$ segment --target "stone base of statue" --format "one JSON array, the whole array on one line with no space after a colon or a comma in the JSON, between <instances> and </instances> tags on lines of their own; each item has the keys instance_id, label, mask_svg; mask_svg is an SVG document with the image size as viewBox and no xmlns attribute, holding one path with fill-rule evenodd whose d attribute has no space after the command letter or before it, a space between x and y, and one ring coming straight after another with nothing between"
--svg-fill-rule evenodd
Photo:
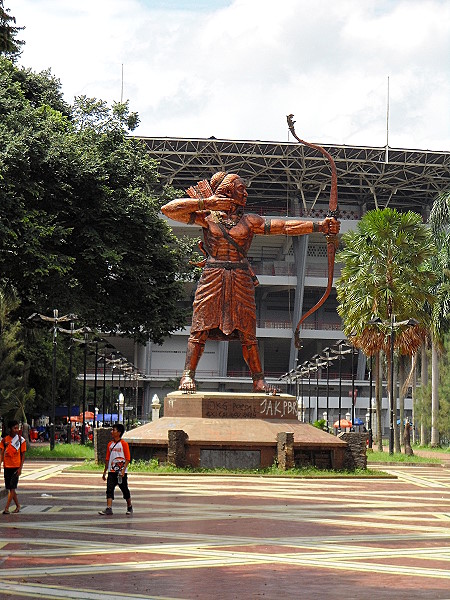
<instances>
[{"instance_id":1,"label":"stone base of statue","mask_svg":"<svg viewBox=\"0 0 450 600\"><path fill-rule=\"evenodd\" d=\"M271 467L275 462L282 468L309 466L339 469L343 467L347 443L331 434L298 420L296 397L287 394L271 395L251 393L199 392L187 394L178 391L168 394L164 401L164 417L127 432L124 436L130 446L132 458L147 460L155 458L160 462L168 463L183 467L246 469Z\"/></svg>"}]
</instances>

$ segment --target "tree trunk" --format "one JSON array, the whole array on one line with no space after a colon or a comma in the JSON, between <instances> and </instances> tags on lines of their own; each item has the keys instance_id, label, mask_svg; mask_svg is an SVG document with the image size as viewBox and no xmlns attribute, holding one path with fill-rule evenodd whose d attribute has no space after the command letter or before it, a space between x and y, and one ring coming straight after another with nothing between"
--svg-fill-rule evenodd
<instances>
[{"instance_id":1,"label":"tree trunk","mask_svg":"<svg viewBox=\"0 0 450 600\"><path fill-rule=\"evenodd\" d=\"M432 395L431 400L432 404L431 409L431 446L434 447L439 446L439 433L438 428L439 398L438 388L439 382L439 359L437 345L432 340Z\"/></svg>"},{"instance_id":2,"label":"tree trunk","mask_svg":"<svg viewBox=\"0 0 450 600\"><path fill-rule=\"evenodd\" d=\"M394 452L399 453L401 452L399 432L399 425L397 424L398 418L398 394L399 388L398 383L399 359L394 360L394 367L391 376L394 377L394 382L393 388L394 392L393 415L394 439Z\"/></svg>"},{"instance_id":3,"label":"tree trunk","mask_svg":"<svg viewBox=\"0 0 450 600\"><path fill-rule=\"evenodd\" d=\"M404 423L405 415L404 410L405 398L407 387L405 391L406 371L406 363L407 357L404 355L400 355L398 361L399 367L398 371L399 405L399 417L400 421L399 430L399 452L401 452L401 444L404 439Z\"/></svg>"},{"instance_id":4,"label":"tree trunk","mask_svg":"<svg viewBox=\"0 0 450 600\"><path fill-rule=\"evenodd\" d=\"M405 426L404 431L404 438L405 454L411 456L413 455L413 451L411 447L410 440L410 435L411 427L409 421L408 421Z\"/></svg>"},{"instance_id":5,"label":"tree trunk","mask_svg":"<svg viewBox=\"0 0 450 600\"><path fill-rule=\"evenodd\" d=\"M421 348L421 377L422 399L422 404L424 401L425 388L428 383L428 357L426 349L426 343L424 343ZM427 431L426 426L423 415L423 409L420 421L420 446L426 446L427 442Z\"/></svg>"},{"instance_id":6,"label":"tree trunk","mask_svg":"<svg viewBox=\"0 0 450 600\"><path fill-rule=\"evenodd\" d=\"M377 428L377 433L378 451L383 451L383 446L382 435L383 431L382 424L382 397L383 391L382 386L381 367L381 363L380 352L377 352L375 356L375 390L376 406Z\"/></svg>"},{"instance_id":7,"label":"tree trunk","mask_svg":"<svg viewBox=\"0 0 450 600\"><path fill-rule=\"evenodd\" d=\"M415 444L416 442L416 421L415 410L416 398L417 376L417 357L418 353L416 352L412 358L412 418L412 443Z\"/></svg>"}]
</instances>

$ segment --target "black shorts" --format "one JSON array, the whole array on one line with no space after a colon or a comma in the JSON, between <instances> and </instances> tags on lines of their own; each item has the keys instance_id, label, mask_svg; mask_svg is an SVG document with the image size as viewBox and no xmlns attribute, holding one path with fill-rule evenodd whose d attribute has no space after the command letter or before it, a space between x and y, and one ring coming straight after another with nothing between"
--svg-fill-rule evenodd
<instances>
[{"instance_id":1,"label":"black shorts","mask_svg":"<svg viewBox=\"0 0 450 600\"><path fill-rule=\"evenodd\" d=\"M9 490L16 489L18 485L19 475L18 473L19 469L18 467L10 468L4 467L4 472L5 488Z\"/></svg>"},{"instance_id":2,"label":"black shorts","mask_svg":"<svg viewBox=\"0 0 450 600\"><path fill-rule=\"evenodd\" d=\"M123 498L127 501L131 496L127 482L127 474L123 474L122 483L118 484L118 477L117 472L109 472L107 478L107 483L106 498L114 499L114 491L116 486L118 486L122 492Z\"/></svg>"}]
</instances>

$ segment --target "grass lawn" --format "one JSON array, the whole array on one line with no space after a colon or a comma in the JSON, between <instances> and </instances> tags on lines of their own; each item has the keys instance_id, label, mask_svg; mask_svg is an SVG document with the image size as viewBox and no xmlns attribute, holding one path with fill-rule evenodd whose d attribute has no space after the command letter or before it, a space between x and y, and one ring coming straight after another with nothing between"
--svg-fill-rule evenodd
<instances>
[{"instance_id":1,"label":"grass lawn","mask_svg":"<svg viewBox=\"0 0 450 600\"><path fill-rule=\"evenodd\" d=\"M356 478L389 477L389 475L380 471L370 469L364 470L360 469L353 471L345 471L323 470L312 467L297 468L284 471L274 467L263 469L240 470L216 469L209 469L179 468L168 465L162 465L158 464L157 460L144 461L140 460L130 464L128 468L130 473L154 474L167 475L171 474L186 475L193 475L197 474L222 476L239 476L305 478ZM102 472L104 467L92 461L88 461L72 466L70 470L79 471L87 471Z\"/></svg>"},{"instance_id":2,"label":"grass lawn","mask_svg":"<svg viewBox=\"0 0 450 600\"><path fill-rule=\"evenodd\" d=\"M368 464L385 463L412 463L410 464L419 463L439 463L442 461L437 457L425 457L414 455L410 456L403 453L395 453L391 456L387 450L382 452L378 451L368 452L367 456Z\"/></svg>"},{"instance_id":3,"label":"grass lawn","mask_svg":"<svg viewBox=\"0 0 450 600\"><path fill-rule=\"evenodd\" d=\"M450 446L440 447L439 445L438 447L434 446L433 447L429 445L424 446L420 446L417 444L413 444L412 446L413 450L424 450L439 453L445 453L450 455Z\"/></svg>"},{"instance_id":4,"label":"grass lawn","mask_svg":"<svg viewBox=\"0 0 450 600\"><path fill-rule=\"evenodd\" d=\"M58 460L64 459L80 460L94 460L94 449L92 444L82 445L77 443L69 444L55 444L54 450L50 450L49 444L32 444L28 444L26 456L28 458L53 459Z\"/></svg>"},{"instance_id":5,"label":"grass lawn","mask_svg":"<svg viewBox=\"0 0 450 600\"><path fill-rule=\"evenodd\" d=\"M373 451L368 454L368 469L349 472L326 470L321 470L309 467L292 469L287 471L279 470L276 466L268 469L242 470L210 469L182 469L173 467L169 465L159 465L156 460L133 462L129 467L129 471L134 473L169 474L194 474L229 475L280 477L331 478L344 477L380 477L388 475L369 467L381 463L400 463L404 464L425 463L441 463L440 459L432 457L410 456L396 453L389 455L388 451L383 452ZM27 458L35 459L76 460L85 461L71 467L76 470L95 471L101 472L104 467L95 463L94 450L92 444L82 445L78 444L56 444L52 451L48 445L29 444L27 451ZM435 449L440 452L449 450Z\"/></svg>"}]
</instances>

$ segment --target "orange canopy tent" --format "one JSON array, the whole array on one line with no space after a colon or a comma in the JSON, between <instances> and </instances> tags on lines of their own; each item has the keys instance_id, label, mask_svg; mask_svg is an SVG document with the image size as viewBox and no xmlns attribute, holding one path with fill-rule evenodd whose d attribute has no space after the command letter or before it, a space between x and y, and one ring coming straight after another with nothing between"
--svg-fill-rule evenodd
<instances>
[{"instance_id":1,"label":"orange canopy tent","mask_svg":"<svg viewBox=\"0 0 450 600\"><path fill-rule=\"evenodd\" d=\"M340 422L338 421L335 422L333 426L334 428L338 428L340 427L341 429L350 428L352 427L352 423L349 420L345 419L341 419Z\"/></svg>"},{"instance_id":2,"label":"orange canopy tent","mask_svg":"<svg viewBox=\"0 0 450 600\"><path fill-rule=\"evenodd\" d=\"M89 411L85 411L84 416L84 420L87 421L93 421L95 416L93 412ZM82 422L83 420L83 415L81 414L82 415L71 416L70 419L71 422Z\"/></svg>"}]
</instances>

